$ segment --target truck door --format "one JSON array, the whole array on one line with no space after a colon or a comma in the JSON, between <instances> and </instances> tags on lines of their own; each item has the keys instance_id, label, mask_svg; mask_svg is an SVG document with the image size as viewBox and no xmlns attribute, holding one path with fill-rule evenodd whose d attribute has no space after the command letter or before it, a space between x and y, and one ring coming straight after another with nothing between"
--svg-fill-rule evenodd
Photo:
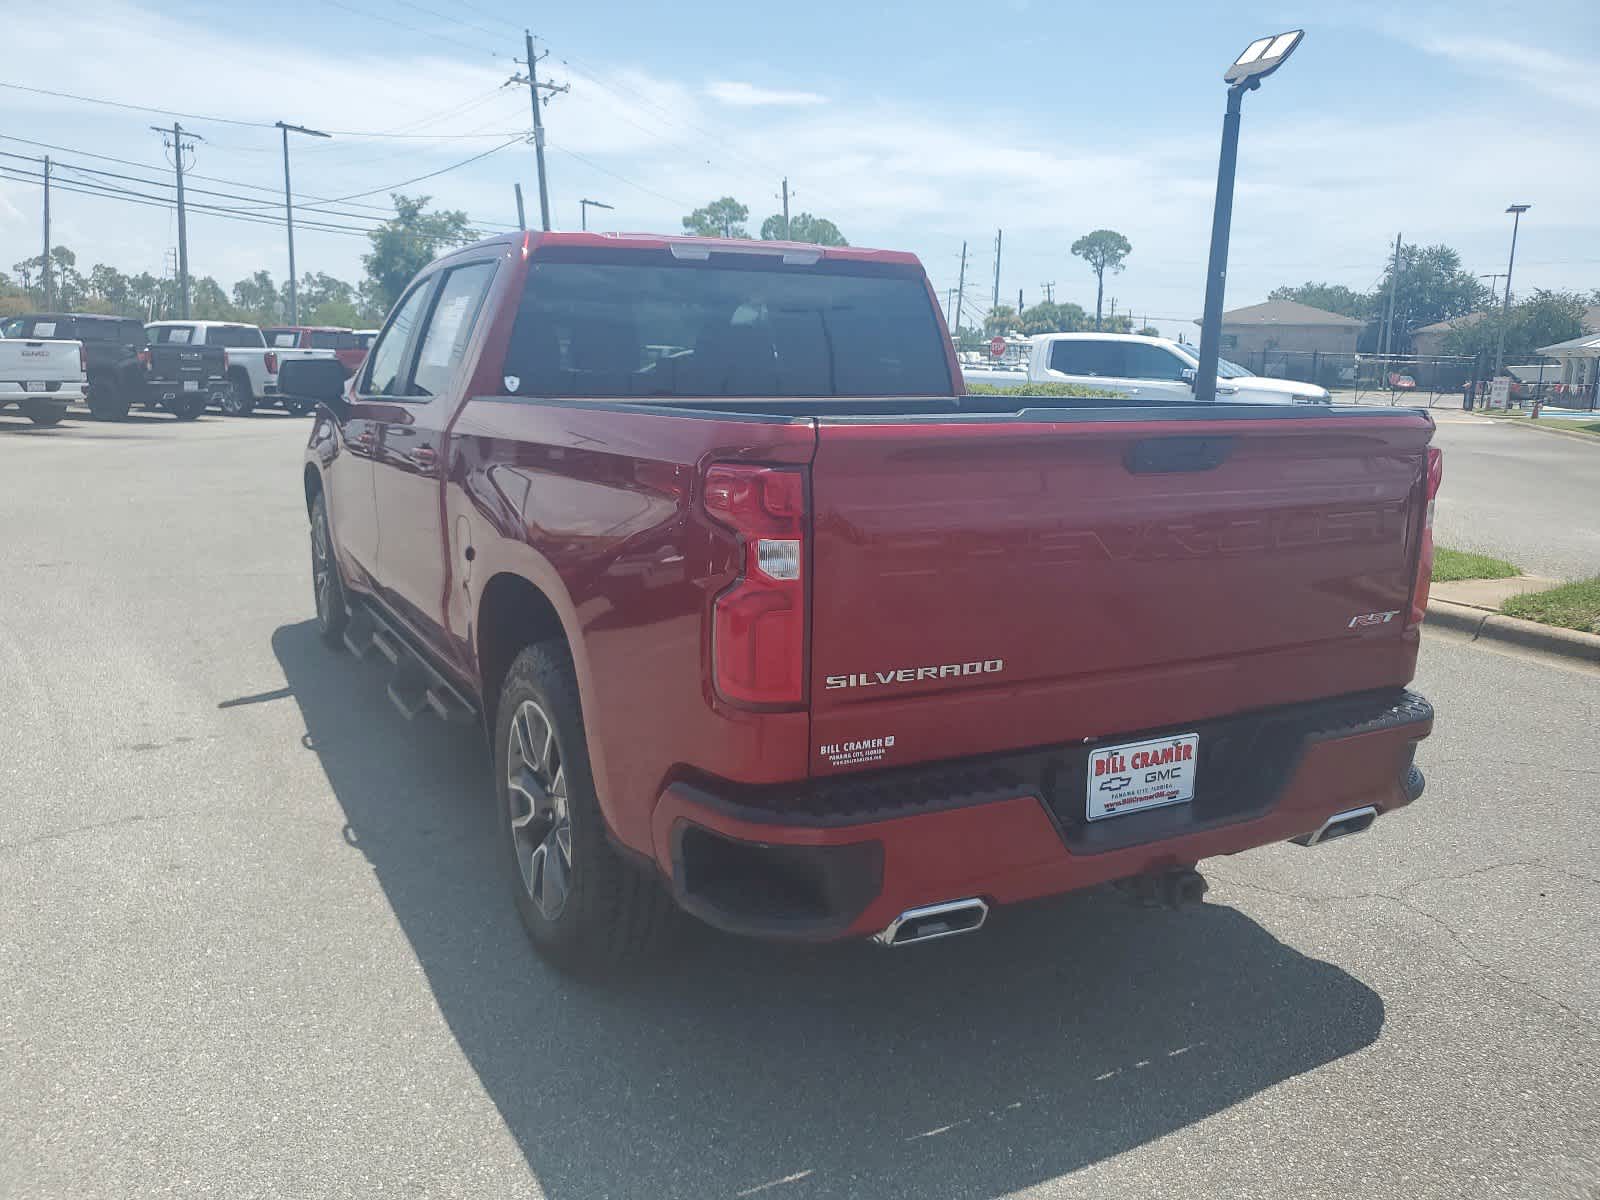
<instances>
[{"instance_id":1,"label":"truck door","mask_svg":"<svg viewBox=\"0 0 1600 1200\"><path fill-rule=\"evenodd\" d=\"M443 482L448 468L444 431L459 402L469 374L463 368L486 291L495 271L494 259L455 264L431 277L430 299L424 307L405 393L381 410L374 473L376 503L379 517L378 579L383 600L431 646L443 647L449 548L442 523Z\"/></svg>"},{"instance_id":2,"label":"truck door","mask_svg":"<svg viewBox=\"0 0 1600 1200\"><path fill-rule=\"evenodd\" d=\"M430 280L415 285L398 305L379 337L364 369L357 375L344 416L339 418L339 450L330 463L327 474L330 511L335 542L356 573L358 586L373 588L378 560L379 530L373 467L383 415L404 405L418 326L432 288Z\"/></svg>"}]
</instances>

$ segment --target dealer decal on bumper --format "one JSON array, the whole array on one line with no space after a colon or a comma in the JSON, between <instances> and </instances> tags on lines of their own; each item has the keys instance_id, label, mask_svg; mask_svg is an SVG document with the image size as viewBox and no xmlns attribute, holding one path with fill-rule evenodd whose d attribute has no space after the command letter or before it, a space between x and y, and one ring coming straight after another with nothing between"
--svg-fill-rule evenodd
<instances>
[{"instance_id":1,"label":"dealer decal on bumper","mask_svg":"<svg viewBox=\"0 0 1600 1200\"><path fill-rule=\"evenodd\" d=\"M895 738L892 734L881 737L845 741L820 745L818 754L835 767L853 766L882 761L886 758L888 750L895 746Z\"/></svg>"}]
</instances>

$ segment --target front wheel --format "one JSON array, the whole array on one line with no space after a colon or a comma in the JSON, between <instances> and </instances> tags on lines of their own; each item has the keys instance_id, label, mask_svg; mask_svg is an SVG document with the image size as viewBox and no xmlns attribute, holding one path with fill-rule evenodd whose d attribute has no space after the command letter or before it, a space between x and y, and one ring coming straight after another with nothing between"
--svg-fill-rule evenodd
<instances>
[{"instance_id":1,"label":"front wheel","mask_svg":"<svg viewBox=\"0 0 1600 1200\"><path fill-rule=\"evenodd\" d=\"M495 744L500 842L519 915L536 950L562 968L586 972L613 970L644 958L664 940L672 914L671 902L657 881L618 853L609 841L594 789L574 669L568 647L559 641L525 647L512 664L500 695Z\"/></svg>"},{"instance_id":2,"label":"front wheel","mask_svg":"<svg viewBox=\"0 0 1600 1200\"><path fill-rule=\"evenodd\" d=\"M315 606L320 635L330 645L340 645L349 620L348 605L335 557L325 497L319 493L311 505L311 559Z\"/></svg>"}]
</instances>

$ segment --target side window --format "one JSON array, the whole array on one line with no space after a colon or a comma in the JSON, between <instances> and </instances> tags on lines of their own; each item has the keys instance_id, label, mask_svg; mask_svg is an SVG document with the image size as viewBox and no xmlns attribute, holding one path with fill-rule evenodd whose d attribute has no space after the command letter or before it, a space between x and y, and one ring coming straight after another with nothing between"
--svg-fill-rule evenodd
<instances>
[{"instance_id":1,"label":"side window","mask_svg":"<svg viewBox=\"0 0 1600 1200\"><path fill-rule=\"evenodd\" d=\"M143 325L137 321L122 321L121 326L121 339L125 344L141 346L148 344Z\"/></svg>"},{"instance_id":2,"label":"side window","mask_svg":"<svg viewBox=\"0 0 1600 1200\"><path fill-rule=\"evenodd\" d=\"M1163 347L1136 343L1125 343L1124 348L1128 357L1127 375L1132 378L1159 381L1176 381L1182 379L1182 372L1187 364Z\"/></svg>"},{"instance_id":3,"label":"side window","mask_svg":"<svg viewBox=\"0 0 1600 1200\"><path fill-rule=\"evenodd\" d=\"M382 332L368 358L362 392L368 395L397 396L405 394L407 353L427 299L433 288L434 279L430 278L415 286L403 300Z\"/></svg>"},{"instance_id":4,"label":"side window","mask_svg":"<svg viewBox=\"0 0 1600 1200\"><path fill-rule=\"evenodd\" d=\"M476 318L494 270L494 262L484 262L456 268L448 272L438 293L419 352L411 393L420 396L434 396L443 393L449 386L466 352Z\"/></svg>"},{"instance_id":5,"label":"side window","mask_svg":"<svg viewBox=\"0 0 1600 1200\"><path fill-rule=\"evenodd\" d=\"M1071 375L1101 377L1116 377L1124 374L1124 362L1120 345L1113 342L1085 339L1072 339L1055 342L1052 347L1050 365L1052 369Z\"/></svg>"}]
</instances>

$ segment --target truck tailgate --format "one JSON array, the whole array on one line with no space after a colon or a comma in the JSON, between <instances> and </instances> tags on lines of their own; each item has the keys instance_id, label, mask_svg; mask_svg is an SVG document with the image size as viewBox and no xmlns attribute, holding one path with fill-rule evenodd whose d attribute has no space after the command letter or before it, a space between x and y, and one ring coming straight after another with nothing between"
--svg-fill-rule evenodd
<instances>
[{"instance_id":1,"label":"truck tailgate","mask_svg":"<svg viewBox=\"0 0 1600 1200\"><path fill-rule=\"evenodd\" d=\"M1414 667L1418 633L1405 627L1419 544L1431 419L1413 412L1339 412L1292 418L1232 407L1201 419L1104 410L932 421L822 419L812 471L813 549L811 655L812 768L815 773L881 767L1181 726L1204 718L1406 683Z\"/></svg>"}]
</instances>

